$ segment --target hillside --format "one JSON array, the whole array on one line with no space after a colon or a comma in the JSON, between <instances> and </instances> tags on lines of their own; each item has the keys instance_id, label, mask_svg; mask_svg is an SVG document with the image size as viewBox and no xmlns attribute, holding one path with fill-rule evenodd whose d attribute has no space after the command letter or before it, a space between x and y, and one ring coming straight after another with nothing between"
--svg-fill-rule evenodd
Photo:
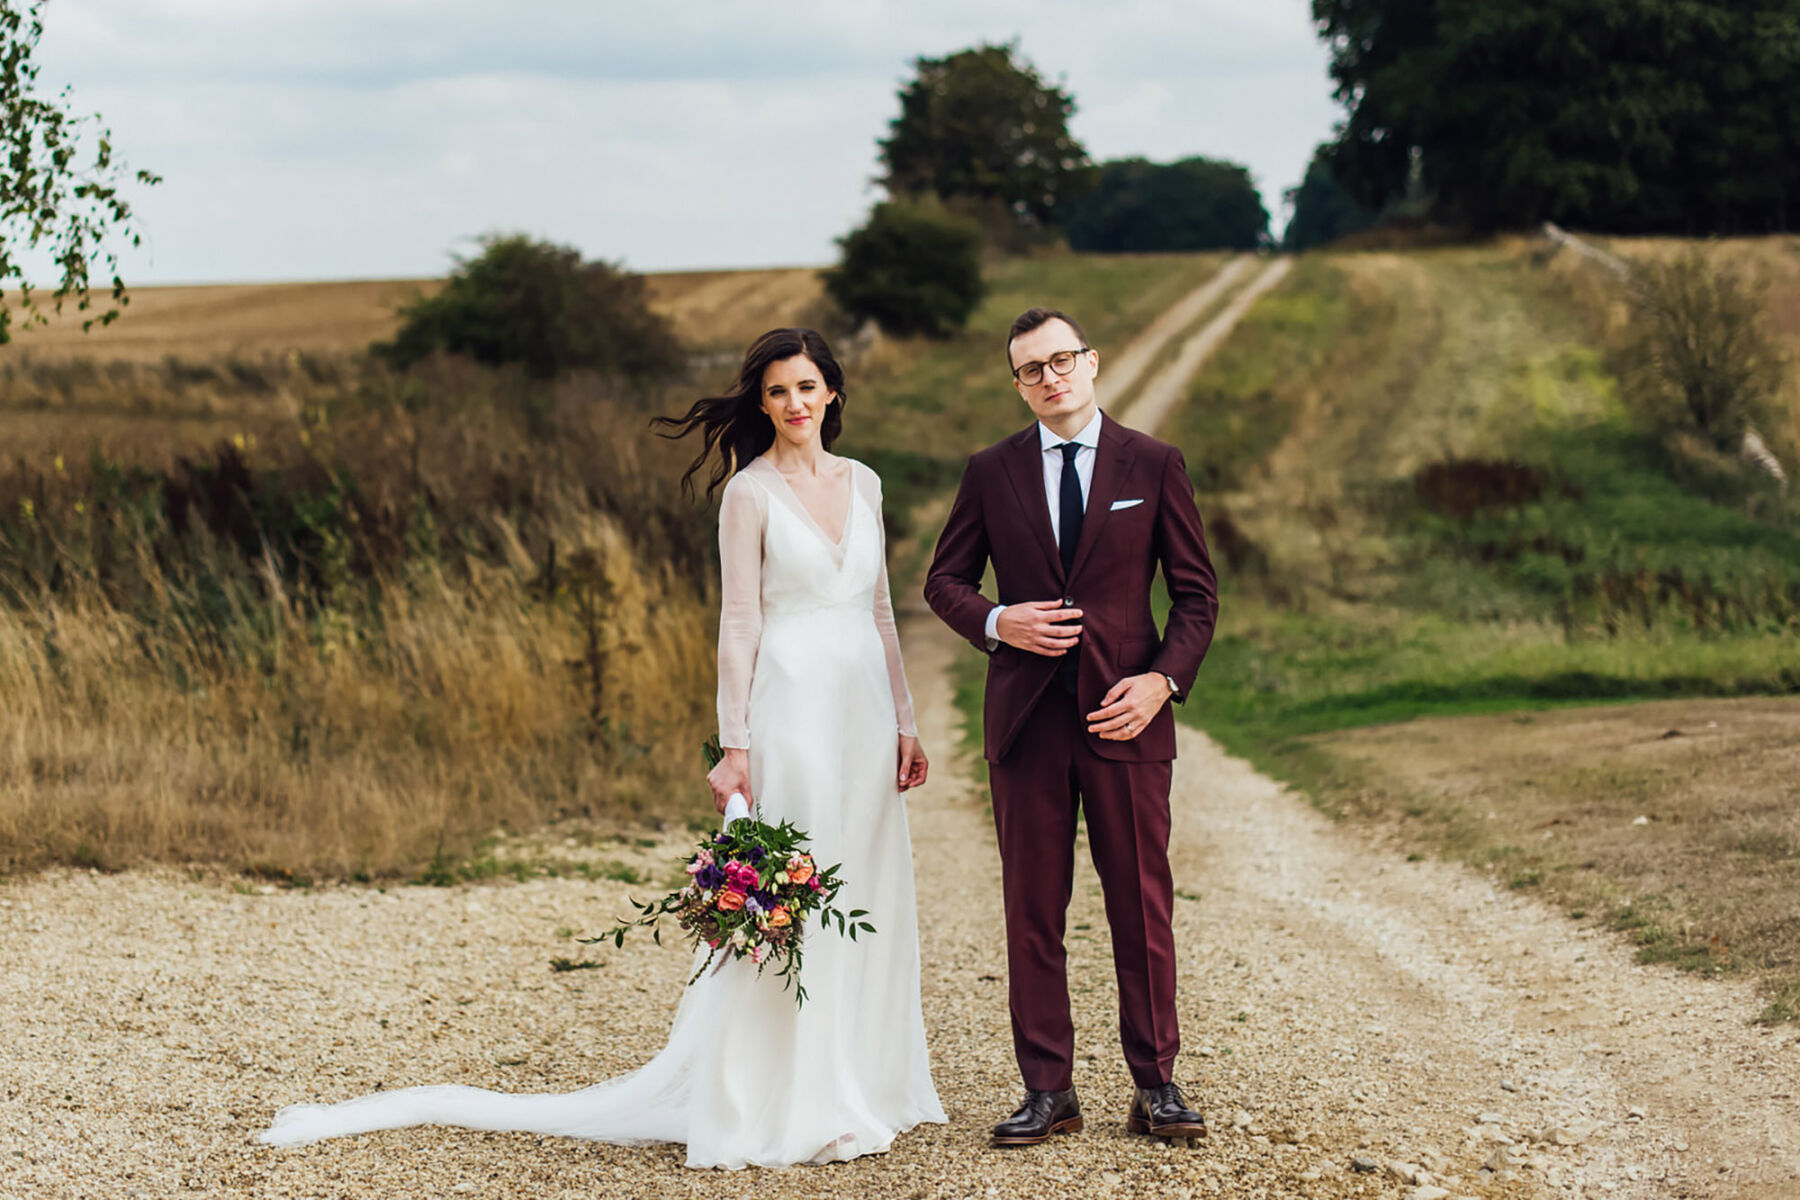
<instances>
[{"instance_id":1,"label":"hillside","mask_svg":"<svg viewBox=\"0 0 1800 1200\"><path fill-rule=\"evenodd\" d=\"M1800 706L1800 512L1790 492L1730 455L1646 435L1631 419L1611 357L1630 314L1621 287L1607 271L1534 238L1473 247L1308 255L1198 376L1169 436L1184 447L1223 567L1221 630L1183 716L1267 771L1302 786L1326 812L1372 822L1415 852L1447 854L1633 936L1645 958L1712 972L1751 967L1763 976L1771 1019L1799 1015L1799 824L1791 805L1792 726ZM1768 278L1767 319L1791 351L1800 351L1800 238L1705 243L1706 255L1751 266ZM1800 395L1789 378L1785 422L1765 431L1793 468ZM1615 241L1606 248L1629 259L1673 255L1692 243ZM1582 706L1669 700L1615 713Z\"/></svg>"}]
</instances>

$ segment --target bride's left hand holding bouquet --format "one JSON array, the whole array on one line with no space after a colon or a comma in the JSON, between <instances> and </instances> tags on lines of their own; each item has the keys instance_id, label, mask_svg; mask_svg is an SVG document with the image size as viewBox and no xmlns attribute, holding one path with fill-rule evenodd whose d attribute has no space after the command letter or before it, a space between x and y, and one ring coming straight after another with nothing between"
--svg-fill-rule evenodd
<instances>
[{"instance_id":1,"label":"bride's left hand holding bouquet","mask_svg":"<svg viewBox=\"0 0 1800 1200\"><path fill-rule=\"evenodd\" d=\"M845 912L832 906L843 881L837 865L821 870L811 857L808 834L785 821L771 826L753 814L734 818L728 813L724 830L702 841L684 865L688 883L656 901L631 902L641 915L596 938L578 939L589 944L611 940L620 947L627 933L638 927L652 928L655 941L661 942L660 918L673 914L692 947L706 944L709 953L688 983L696 981L716 959L751 958L760 973L772 965L780 966L777 975L794 988L797 1004L803 1005L807 994L801 980L804 935L810 921L851 937L876 931L862 908ZM724 756L715 736L702 750L709 770Z\"/></svg>"}]
</instances>

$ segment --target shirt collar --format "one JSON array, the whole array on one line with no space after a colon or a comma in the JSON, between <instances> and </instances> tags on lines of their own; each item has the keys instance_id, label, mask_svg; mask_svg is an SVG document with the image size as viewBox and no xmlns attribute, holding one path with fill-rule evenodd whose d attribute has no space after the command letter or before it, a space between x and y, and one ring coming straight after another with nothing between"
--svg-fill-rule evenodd
<instances>
[{"instance_id":1,"label":"shirt collar","mask_svg":"<svg viewBox=\"0 0 1800 1200\"><path fill-rule=\"evenodd\" d=\"M1089 423L1070 440L1082 446L1097 450L1102 422L1101 412L1097 409ZM1040 421L1038 427L1041 449L1047 453L1063 444L1063 440Z\"/></svg>"}]
</instances>

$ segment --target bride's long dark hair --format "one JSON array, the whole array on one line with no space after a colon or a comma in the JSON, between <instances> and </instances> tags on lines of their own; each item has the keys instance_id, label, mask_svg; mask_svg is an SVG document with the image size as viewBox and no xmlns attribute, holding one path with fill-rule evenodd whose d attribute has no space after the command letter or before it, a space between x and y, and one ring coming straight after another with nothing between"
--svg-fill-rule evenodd
<instances>
[{"instance_id":1,"label":"bride's long dark hair","mask_svg":"<svg viewBox=\"0 0 1800 1200\"><path fill-rule=\"evenodd\" d=\"M714 464L705 490L708 499L725 480L770 448L776 438L773 424L761 405L762 376L770 364L799 356L809 359L818 369L827 388L837 396L827 407L820 427L823 446L828 450L840 433L846 392L841 368L823 337L811 328L778 328L762 334L748 349L734 381L726 394L699 399L680 417L658 416L651 423L663 437L675 439L700 430L703 446L681 478L683 493L694 497L693 477L712 459Z\"/></svg>"}]
</instances>

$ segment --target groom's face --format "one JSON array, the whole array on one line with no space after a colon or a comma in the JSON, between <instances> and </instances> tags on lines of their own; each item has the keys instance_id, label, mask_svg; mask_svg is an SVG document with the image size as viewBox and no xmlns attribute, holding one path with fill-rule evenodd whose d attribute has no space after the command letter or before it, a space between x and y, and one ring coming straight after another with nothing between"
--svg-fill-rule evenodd
<instances>
[{"instance_id":1,"label":"groom's face","mask_svg":"<svg viewBox=\"0 0 1800 1200\"><path fill-rule=\"evenodd\" d=\"M1037 417L1048 424L1084 425L1094 410L1098 355L1084 344L1071 326L1059 319L1053 319L1013 339L1008 348L1015 371L1029 364L1042 364L1041 378L1035 384L1028 384L1015 377L1014 386ZM1054 357L1063 352L1074 353L1075 362L1067 374L1059 374L1049 365Z\"/></svg>"}]
</instances>

